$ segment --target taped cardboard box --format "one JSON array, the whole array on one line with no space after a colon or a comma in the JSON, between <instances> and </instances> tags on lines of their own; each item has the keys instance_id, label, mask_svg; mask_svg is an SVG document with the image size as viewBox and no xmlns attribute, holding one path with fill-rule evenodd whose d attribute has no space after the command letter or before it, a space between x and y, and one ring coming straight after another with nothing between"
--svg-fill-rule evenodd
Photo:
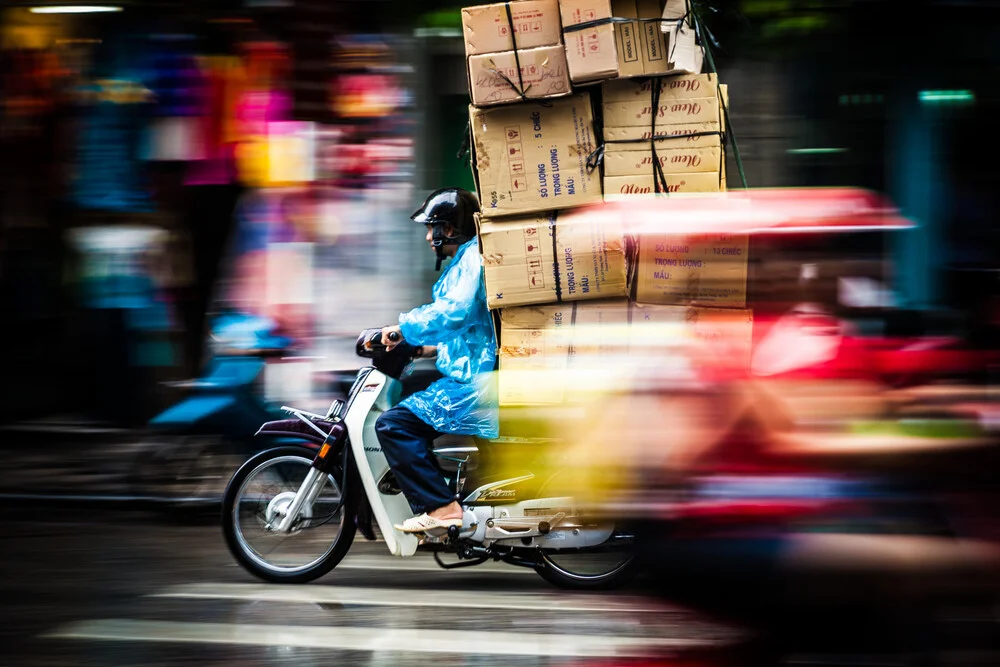
<instances>
[{"instance_id":1,"label":"taped cardboard box","mask_svg":"<svg viewBox=\"0 0 1000 667\"><path fill-rule=\"evenodd\" d=\"M655 133L657 148L671 149L690 146L705 147L722 147L722 131L720 125L713 123L691 123L687 124L665 125L657 126ZM649 127L637 126L626 126L624 127L605 127L603 131L604 139L609 150L613 148L630 149L629 147L643 148L655 134Z\"/></svg>"},{"instance_id":2,"label":"taped cardboard box","mask_svg":"<svg viewBox=\"0 0 1000 667\"><path fill-rule=\"evenodd\" d=\"M719 95L714 97L696 98L663 101L657 106L656 119L656 126L676 124L713 124L718 127L724 126ZM606 127L615 127L640 126L652 130L652 107L649 100L638 100L629 102L617 102L603 105L603 120ZM719 89L725 91L724 85Z\"/></svg>"},{"instance_id":3,"label":"taped cardboard box","mask_svg":"<svg viewBox=\"0 0 1000 667\"><path fill-rule=\"evenodd\" d=\"M672 174L710 172L720 173L724 151L718 147L663 148L658 145L656 158L664 172ZM604 155L605 177L641 175L652 174L654 162L652 151L648 149L644 150L609 148Z\"/></svg>"},{"instance_id":4,"label":"taped cardboard box","mask_svg":"<svg viewBox=\"0 0 1000 667\"><path fill-rule=\"evenodd\" d=\"M518 74L518 64L513 51L471 56L468 60L468 69L470 93L474 105L482 107L523 101L520 92L528 99L542 99L569 95L571 91L566 60L566 53L561 45L518 50L520 66L520 78Z\"/></svg>"},{"instance_id":5,"label":"taped cardboard box","mask_svg":"<svg viewBox=\"0 0 1000 667\"><path fill-rule=\"evenodd\" d=\"M638 239L639 249L636 270L635 300L643 303L741 308L746 305L746 291L748 264L749 235L713 235L668 236L644 235Z\"/></svg>"},{"instance_id":6,"label":"taped cardboard box","mask_svg":"<svg viewBox=\"0 0 1000 667\"><path fill-rule=\"evenodd\" d=\"M717 74L686 74L638 81L625 79L603 82L602 87L602 98L604 104L651 100L653 82L657 83L660 90L660 101L664 102L672 100L710 97L716 95L719 83Z\"/></svg>"},{"instance_id":7,"label":"taped cardboard box","mask_svg":"<svg viewBox=\"0 0 1000 667\"><path fill-rule=\"evenodd\" d=\"M500 405L552 405L609 391L636 389L635 379L652 383L706 379L706 371L718 380L720 370L730 377L746 372L749 366L752 335L752 313L746 310L630 304L623 300L530 307L505 308L500 311L501 344L498 349Z\"/></svg>"},{"instance_id":8,"label":"taped cardboard box","mask_svg":"<svg viewBox=\"0 0 1000 667\"><path fill-rule=\"evenodd\" d=\"M462 19L466 56L507 51L512 51L515 47L519 50L561 44L561 27L557 0L521 0L516 2L474 6L462 8ZM508 19L507 4L512 18ZM510 29L513 24L513 35Z\"/></svg>"},{"instance_id":9,"label":"taped cardboard box","mask_svg":"<svg viewBox=\"0 0 1000 667\"><path fill-rule=\"evenodd\" d=\"M667 194L678 193L720 192L726 190L725 173L713 172L702 172L698 173L664 173ZM639 195L656 195L651 165L648 174L625 176L607 176L604 180L605 201L616 201L624 197L629 197Z\"/></svg>"},{"instance_id":10,"label":"taped cardboard box","mask_svg":"<svg viewBox=\"0 0 1000 667\"><path fill-rule=\"evenodd\" d=\"M659 20L641 21L637 19L660 19L661 3L657 0L560 0L560 10L572 81L576 83L592 82L608 78L646 76L666 73L671 70L667 58L667 40L661 29ZM637 20L621 23L607 23L574 31L573 26L594 21L608 20L612 17Z\"/></svg>"},{"instance_id":11,"label":"taped cardboard box","mask_svg":"<svg viewBox=\"0 0 1000 667\"><path fill-rule=\"evenodd\" d=\"M484 218L567 208L602 201L600 179L596 170L587 170L586 158L595 148L592 113L589 94L582 93L553 100L548 105L520 104L482 109L470 106L474 173Z\"/></svg>"},{"instance_id":12,"label":"taped cardboard box","mask_svg":"<svg viewBox=\"0 0 1000 667\"><path fill-rule=\"evenodd\" d=\"M483 263L488 305L491 309L511 306L606 298L625 297L627 293L624 235L620 218L617 213L603 211L601 207L563 213L551 212L546 214L499 221L478 220L480 249Z\"/></svg>"},{"instance_id":13,"label":"taped cardboard box","mask_svg":"<svg viewBox=\"0 0 1000 667\"><path fill-rule=\"evenodd\" d=\"M570 77L573 83L584 83L617 77L619 73L619 57L616 44L615 26L609 23L574 31L573 26L597 20L609 19L612 15L610 0L558 0Z\"/></svg>"},{"instance_id":14,"label":"taped cardboard box","mask_svg":"<svg viewBox=\"0 0 1000 667\"><path fill-rule=\"evenodd\" d=\"M715 97L668 99L658 104L656 120L656 132L659 133L663 127L671 125L709 125L713 131L721 131L724 127L723 107L729 103L727 84L719 84ZM640 97L629 101L620 101L603 104L603 121L606 128L616 128L637 127L652 133L652 109L651 100Z\"/></svg>"},{"instance_id":15,"label":"taped cardboard box","mask_svg":"<svg viewBox=\"0 0 1000 667\"><path fill-rule=\"evenodd\" d=\"M615 24L616 44L619 61L619 77L649 76L667 73L671 69L667 57L667 43L658 21L638 21ZM620 18L655 19L660 18L660 2L656 0L612 0L611 7L614 16Z\"/></svg>"},{"instance_id":16,"label":"taped cardboard box","mask_svg":"<svg viewBox=\"0 0 1000 667\"><path fill-rule=\"evenodd\" d=\"M565 401L575 378L569 373L581 366L592 365L599 358L627 351L629 304L626 299L604 301L504 308L499 311L501 341L498 350L500 369L498 381L500 405L533 405L558 404Z\"/></svg>"}]
</instances>

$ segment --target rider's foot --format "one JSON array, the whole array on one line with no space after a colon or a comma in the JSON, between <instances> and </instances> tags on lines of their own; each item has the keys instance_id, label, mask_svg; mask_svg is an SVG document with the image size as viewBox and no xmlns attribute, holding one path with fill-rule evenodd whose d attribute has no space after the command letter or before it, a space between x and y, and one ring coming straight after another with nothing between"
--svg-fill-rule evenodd
<instances>
[{"instance_id":1,"label":"rider's foot","mask_svg":"<svg viewBox=\"0 0 1000 667\"><path fill-rule=\"evenodd\" d=\"M406 520L401 524L396 524L394 527L402 532L411 533L421 533L428 530L439 529L447 530L451 526L462 527L462 518L453 518L439 519L425 513Z\"/></svg>"},{"instance_id":2,"label":"rider's foot","mask_svg":"<svg viewBox=\"0 0 1000 667\"><path fill-rule=\"evenodd\" d=\"M457 502L453 501L447 505L437 508L427 513L431 517L438 520L448 520L457 519L461 520L464 514L463 509Z\"/></svg>"}]
</instances>

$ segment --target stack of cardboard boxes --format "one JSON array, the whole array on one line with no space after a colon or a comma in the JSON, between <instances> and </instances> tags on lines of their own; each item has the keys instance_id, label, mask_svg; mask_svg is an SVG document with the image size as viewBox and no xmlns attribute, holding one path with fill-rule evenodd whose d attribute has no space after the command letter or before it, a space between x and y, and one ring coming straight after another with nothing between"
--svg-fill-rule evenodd
<instances>
[{"instance_id":1,"label":"stack of cardboard boxes","mask_svg":"<svg viewBox=\"0 0 1000 667\"><path fill-rule=\"evenodd\" d=\"M636 194L655 193L654 152L663 176L660 190L669 193L694 192L716 192L726 190L725 170L723 102L727 95L726 85L719 85L716 74L695 74L643 80L615 80L603 84L604 158L604 191L607 199ZM651 107L654 97L657 103L656 111ZM654 96L654 85L660 88Z\"/></svg>"},{"instance_id":2,"label":"stack of cardboard boxes","mask_svg":"<svg viewBox=\"0 0 1000 667\"><path fill-rule=\"evenodd\" d=\"M471 100L470 121L473 171L480 201L479 236L489 308L498 311L501 405L561 403L569 383L579 391L593 373L570 375L578 360L603 360L643 347L643 354L655 354L666 341L692 337L692 303L741 307L745 304L746 240L674 239L661 243L640 242L634 284L628 281L626 226L620 215L600 205L606 195L653 193L653 153L663 168L669 192L713 192L725 189L722 104L726 93L714 74L701 75L701 52L694 42L694 31L670 3L664 8L659 0L522 0L462 9ZM603 129L605 181L589 161L600 145ZM602 93L603 127L595 121L593 104ZM733 322L702 309L701 322ZM655 116L651 107L654 84L661 100ZM601 87L572 87L605 81Z\"/></svg>"}]
</instances>

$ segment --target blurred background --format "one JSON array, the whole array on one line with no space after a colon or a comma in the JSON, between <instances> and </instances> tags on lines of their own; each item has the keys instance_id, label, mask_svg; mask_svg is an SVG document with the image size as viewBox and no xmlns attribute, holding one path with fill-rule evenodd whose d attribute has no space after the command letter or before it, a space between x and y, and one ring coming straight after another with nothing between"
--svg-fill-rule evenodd
<instances>
[{"instance_id":1,"label":"blurred background","mask_svg":"<svg viewBox=\"0 0 1000 667\"><path fill-rule=\"evenodd\" d=\"M450 185L475 190L468 159L459 155L468 131L468 80L459 3L439 0L203 0L188 2L130 0L105 6L4 2L0 14L0 412L0 495L15 516L16 546L5 558L12 573L1 617L22 619L0 634L35 636L56 622L92 614L90 598L111 591L110 613L130 614L130 596L156 580L184 581L193 573L237 582L215 530L186 525L152 528L139 545L118 512L125 505L207 508L250 448L245 438L281 403L322 410L354 380L356 335L428 300L436 274L421 231L408 217L430 191ZM672 610L651 633L703 638L763 637L782 645L783 663L767 642L761 664L999 664L1000 644L995 589L1000 517L996 482L1000 395L1000 235L996 119L1000 108L1000 3L992 0L715 0L707 16L748 183L752 188L857 187L885 194L914 225L894 232L753 236L750 242L746 300L753 311L754 382L721 382L699 397L631 396L599 404L617 419L580 435L581 457L592 463L610 437L624 449L603 451L624 477L581 478L605 501L654 525L646 554L660 599L710 610L723 633ZM784 613L834 601L855 613L847 594L890 601L870 618L892 620L891 663L809 656L854 637L855 630L831 632L793 661L783 642L814 617ZM331 654L280 647L162 655L128 644L118 651L22 647L16 664L232 664L231 660L326 665ZM955 550L935 542L787 541L791 526L834 496L864 509L817 522L807 531L945 537ZM664 430L652 415L673 415L680 452L662 481L634 459ZM676 489L676 474L684 474L683 497L733 500L725 507L695 503L685 521L674 522L674 494L658 505L619 490ZM860 583L839 573L802 587L783 576L806 564L865 573ZM274 611L249 604L203 609L237 624L258 623ZM776 327L790 313L806 313L797 335L838 333L834 346L816 348ZM71 531L86 527L96 538L67 570L57 557ZM353 584L407 588L411 580L356 573ZM846 616L838 611L809 627L839 628ZM512 588L493 572L479 585ZM17 592L37 598L28 608L14 606ZM739 651L710 664L745 664ZM573 628L582 633L602 623L591 617ZM50 593L69 578L85 587ZM735 190L737 166L729 154L729 184ZM622 611L622 628L645 623ZM553 633L566 629L555 617L543 622ZM901 598L884 573L899 573ZM197 392L210 385L225 391L206 398ZM937 597L924 594L933 569ZM441 586L464 589L470 576ZM244 351L228 362L223 346Z\"/></svg>"},{"instance_id":2,"label":"blurred background","mask_svg":"<svg viewBox=\"0 0 1000 667\"><path fill-rule=\"evenodd\" d=\"M2 419L8 422L54 415L136 426L172 401L160 382L190 376L205 362L206 312L229 305L280 318L309 357L310 372L353 365L344 341L365 325L386 321L424 296L435 277L406 218L428 191L448 185L472 187L471 170L456 154L464 137L468 98L458 4L371 2L269 2L125 3L116 12L52 14L7 2L3 15L3 172L0 178L2 329L7 344ZM719 2L712 19L721 76L731 86L733 124L751 187L852 185L887 193L920 227L888 243L825 238L790 255L752 253L750 293L769 294L798 274L803 259L848 243L856 270L885 281L911 327L980 330L995 291L995 137L989 130L994 107L996 3L943 1L900 9L889 2L746 2ZM254 272L273 244L301 269L293 276ZM260 282L239 292L226 289L249 272ZM920 16L947 16L947 28L937 28ZM837 268L820 271L835 283Z\"/></svg>"}]
</instances>

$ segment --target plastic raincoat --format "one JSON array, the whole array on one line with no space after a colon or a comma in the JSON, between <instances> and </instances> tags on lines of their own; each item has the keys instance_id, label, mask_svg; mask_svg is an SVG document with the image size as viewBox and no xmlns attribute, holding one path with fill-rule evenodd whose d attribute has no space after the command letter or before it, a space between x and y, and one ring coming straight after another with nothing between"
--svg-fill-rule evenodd
<instances>
[{"instance_id":1,"label":"plastic raincoat","mask_svg":"<svg viewBox=\"0 0 1000 667\"><path fill-rule=\"evenodd\" d=\"M498 414L494 383L497 352L491 318L487 304L477 243L475 239L460 246L432 290L433 302L399 315L399 326L406 341L414 345L437 345L436 367L444 376L425 390L409 396L399 404L440 432L495 438L498 434Z\"/></svg>"}]
</instances>

